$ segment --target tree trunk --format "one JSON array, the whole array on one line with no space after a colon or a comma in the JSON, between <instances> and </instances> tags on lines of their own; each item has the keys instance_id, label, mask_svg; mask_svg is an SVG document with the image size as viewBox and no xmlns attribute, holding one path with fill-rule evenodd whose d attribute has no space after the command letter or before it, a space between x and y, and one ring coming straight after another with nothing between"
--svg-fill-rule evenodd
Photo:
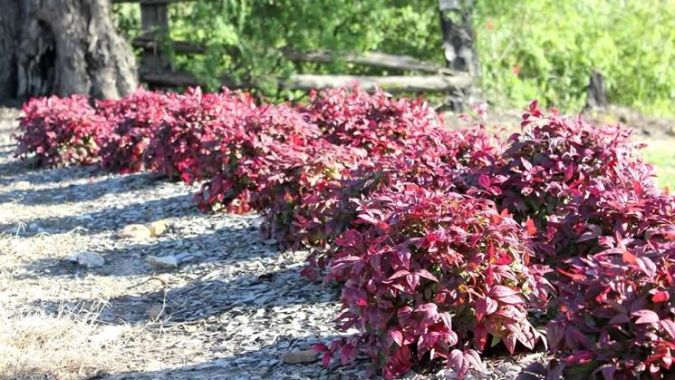
<instances>
[{"instance_id":1,"label":"tree trunk","mask_svg":"<svg viewBox=\"0 0 675 380\"><path fill-rule=\"evenodd\" d=\"M135 62L131 48L115 31L111 16L110 0L0 0L0 98L14 97L23 98L51 94L65 96L76 93L85 94L99 98L118 98L135 90L137 86Z\"/></svg>"},{"instance_id":2,"label":"tree trunk","mask_svg":"<svg viewBox=\"0 0 675 380\"><path fill-rule=\"evenodd\" d=\"M466 72L472 76L476 76L478 72L478 62L474 44L475 38L475 34L473 30L471 18L473 11L473 0L439 0L439 7L445 56L448 67L460 71Z\"/></svg>"},{"instance_id":3,"label":"tree trunk","mask_svg":"<svg viewBox=\"0 0 675 380\"><path fill-rule=\"evenodd\" d=\"M587 89L587 100L584 108L588 110L596 109L601 108L605 108L608 104L606 93L606 89L604 83L604 79L601 73L593 70L590 77L589 82Z\"/></svg>"},{"instance_id":4,"label":"tree trunk","mask_svg":"<svg viewBox=\"0 0 675 380\"><path fill-rule=\"evenodd\" d=\"M476 77L478 74L478 60L475 48L475 34L472 25L471 18L473 10L473 0L439 0L439 9L441 29L443 38L443 44L444 54L448 68L458 71L465 72L471 77ZM450 99L450 108L455 111L459 112L463 110L463 104L466 98L471 97L471 88L461 91L457 91L453 93Z\"/></svg>"},{"instance_id":5,"label":"tree trunk","mask_svg":"<svg viewBox=\"0 0 675 380\"><path fill-rule=\"evenodd\" d=\"M16 44L18 35L19 25L18 19L19 13L19 8L16 0L0 0L0 31L0 101L7 99L15 98L16 92L16 66L15 62Z\"/></svg>"}]
</instances>

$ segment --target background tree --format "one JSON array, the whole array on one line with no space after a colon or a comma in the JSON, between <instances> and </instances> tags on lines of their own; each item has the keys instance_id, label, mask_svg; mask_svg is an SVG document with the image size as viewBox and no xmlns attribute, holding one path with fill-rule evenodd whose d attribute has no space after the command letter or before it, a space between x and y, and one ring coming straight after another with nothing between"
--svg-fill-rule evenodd
<instances>
[{"instance_id":1,"label":"background tree","mask_svg":"<svg viewBox=\"0 0 675 380\"><path fill-rule=\"evenodd\" d=\"M75 93L86 94L100 98L116 98L130 93L137 87L136 70L133 54L127 42L116 33L111 17L110 1L106 0L0 0L0 87L0 99L15 98L52 94L63 96Z\"/></svg>"}]
</instances>

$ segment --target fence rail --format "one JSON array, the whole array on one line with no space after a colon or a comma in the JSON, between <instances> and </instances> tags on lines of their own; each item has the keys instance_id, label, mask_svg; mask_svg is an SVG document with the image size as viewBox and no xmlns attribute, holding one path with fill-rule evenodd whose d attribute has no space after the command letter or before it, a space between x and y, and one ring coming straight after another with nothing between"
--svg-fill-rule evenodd
<instances>
[{"instance_id":1,"label":"fence rail","mask_svg":"<svg viewBox=\"0 0 675 380\"><path fill-rule=\"evenodd\" d=\"M289 60L297 62L311 62L320 63L343 62L356 65L378 67L401 72L418 72L426 75L415 75L373 76L300 74L282 78L266 78L266 82L276 82L279 88L305 90L315 88L336 87L358 82L364 89L371 90L377 86L392 92L454 92L472 87L472 78L466 73L446 68L408 56L388 54L379 52L359 53L338 53L324 50L301 52L290 49L285 49L280 52ZM196 0L112 0L113 3L138 3L141 8L141 35L132 42L133 46L141 50L140 80L153 86L168 87L179 87L201 85L201 81L192 74L174 71L165 50L167 46L178 54L202 54L207 52L206 46L188 41L166 40L169 28L168 6L173 3L194 1ZM232 88L245 88L256 87L256 82L237 83L224 76L220 83Z\"/></svg>"},{"instance_id":2,"label":"fence rail","mask_svg":"<svg viewBox=\"0 0 675 380\"><path fill-rule=\"evenodd\" d=\"M112 0L113 5L114 4L119 3L140 3L148 5L166 5L171 3L186 2L193 2L198 0Z\"/></svg>"}]
</instances>

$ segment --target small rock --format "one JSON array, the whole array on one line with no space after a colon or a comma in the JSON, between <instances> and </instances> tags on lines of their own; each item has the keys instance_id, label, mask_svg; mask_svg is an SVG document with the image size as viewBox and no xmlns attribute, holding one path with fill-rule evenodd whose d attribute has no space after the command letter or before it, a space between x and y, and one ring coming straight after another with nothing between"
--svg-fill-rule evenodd
<instances>
[{"instance_id":1,"label":"small rock","mask_svg":"<svg viewBox=\"0 0 675 380\"><path fill-rule=\"evenodd\" d=\"M278 240L273 238L269 239L262 241L267 245L274 245L278 243Z\"/></svg>"},{"instance_id":2,"label":"small rock","mask_svg":"<svg viewBox=\"0 0 675 380\"><path fill-rule=\"evenodd\" d=\"M164 305L160 304L155 304L148 308L147 313L149 317L153 320L157 320L163 313L164 309Z\"/></svg>"},{"instance_id":3,"label":"small rock","mask_svg":"<svg viewBox=\"0 0 675 380\"><path fill-rule=\"evenodd\" d=\"M31 231L38 231L39 227L39 225L35 223L31 223L30 225L29 223L28 229Z\"/></svg>"},{"instance_id":4,"label":"small rock","mask_svg":"<svg viewBox=\"0 0 675 380\"><path fill-rule=\"evenodd\" d=\"M25 190L30 188L31 186L30 182L26 181L17 181L15 185L17 189L21 190Z\"/></svg>"},{"instance_id":5,"label":"small rock","mask_svg":"<svg viewBox=\"0 0 675 380\"><path fill-rule=\"evenodd\" d=\"M110 342L114 341L122 335L122 329L118 326L103 326L100 332L90 338L91 342L98 346L104 346Z\"/></svg>"},{"instance_id":6,"label":"small rock","mask_svg":"<svg viewBox=\"0 0 675 380\"><path fill-rule=\"evenodd\" d=\"M304 350L300 351L288 352L282 355L282 360L284 363L293 364L310 363L316 361L318 358L318 353L313 350Z\"/></svg>"},{"instance_id":7,"label":"small rock","mask_svg":"<svg viewBox=\"0 0 675 380\"><path fill-rule=\"evenodd\" d=\"M118 234L122 238L128 238L138 240L146 239L152 236L152 233L150 229L144 225L138 224L130 224L123 228L123 230Z\"/></svg>"},{"instance_id":8,"label":"small rock","mask_svg":"<svg viewBox=\"0 0 675 380\"><path fill-rule=\"evenodd\" d=\"M171 255L169 256L164 256L160 257L154 256L149 256L146 260L150 265L158 269L165 269L176 268L178 265L178 260L175 256Z\"/></svg>"},{"instance_id":9,"label":"small rock","mask_svg":"<svg viewBox=\"0 0 675 380\"><path fill-rule=\"evenodd\" d=\"M675 136L675 125L671 126L671 127L667 129L667 134L673 136Z\"/></svg>"},{"instance_id":10,"label":"small rock","mask_svg":"<svg viewBox=\"0 0 675 380\"><path fill-rule=\"evenodd\" d=\"M93 268L103 266L106 260L99 254L94 252L81 252L70 257L69 260L76 262L80 265L89 268Z\"/></svg>"},{"instance_id":11,"label":"small rock","mask_svg":"<svg viewBox=\"0 0 675 380\"><path fill-rule=\"evenodd\" d=\"M163 220L159 220L148 224L145 226L150 230L150 234L152 237L156 237L161 235L165 233L167 229L167 222Z\"/></svg>"},{"instance_id":12,"label":"small rock","mask_svg":"<svg viewBox=\"0 0 675 380\"><path fill-rule=\"evenodd\" d=\"M251 225L254 229L258 229L262 226L264 222L264 218L262 217L257 217L251 221Z\"/></svg>"},{"instance_id":13,"label":"small rock","mask_svg":"<svg viewBox=\"0 0 675 380\"><path fill-rule=\"evenodd\" d=\"M211 348L211 351L214 352L223 352L228 350L228 346L223 344L221 345L215 346Z\"/></svg>"},{"instance_id":14,"label":"small rock","mask_svg":"<svg viewBox=\"0 0 675 380\"><path fill-rule=\"evenodd\" d=\"M179 263L182 263L194 260L195 258L195 256L189 253L183 253L181 254L175 255L176 258Z\"/></svg>"}]
</instances>

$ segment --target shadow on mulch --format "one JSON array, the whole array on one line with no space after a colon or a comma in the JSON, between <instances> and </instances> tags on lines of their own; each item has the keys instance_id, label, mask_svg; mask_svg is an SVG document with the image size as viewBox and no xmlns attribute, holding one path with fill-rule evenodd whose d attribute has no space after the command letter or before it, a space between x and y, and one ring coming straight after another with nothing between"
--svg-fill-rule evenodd
<instances>
[{"instance_id":1,"label":"shadow on mulch","mask_svg":"<svg viewBox=\"0 0 675 380\"><path fill-rule=\"evenodd\" d=\"M47 258L33 261L24 268L30 274L22 274L16 278L83 276L89 274L100 276L131 276L148 274L159 271L152 268L146 261L148 256L155 256L180 255L182 259L179 266L207 263L217 261L254 258L264 256L274 256L279 254L275 248L265 244L260 238L257 227L243 224L239 226L230 226L193 236L181 237L173 235L170 228L169 233L157 238L151 238L146 241L104 250L90 250L104 257L105 263L102 267L89 269L67 259L57 260ZM161 272L171 272L179 269L168 269Z\"/></svg>"},{"instance_id":2,"label":"shadow on mulch","mask_svg":"<svg viewBox=\"0 0 675 380\"><path fill-rule=\"evenodd\" d=\"M284 353L308 349L312 344L321 342L327 344L342 337L334 334L328 336L301 338L290 336L280 337L275 344L264 346L257 350L253 350L182 367L155 371L133 371L102 377L107 380L177 380L236 379L248 378L272 379L354 379L361 378L382 379L374 375L367 376L370 361L364 356L357 357L356 361L344 366L334 363L327 368L322 365L321 356L317 355L316 361L308 363L296 364L289 364L279 360ZM543 364L534 362L522 369L513 380L542 380L546 378L547 370ZM403 378L444 378L453 379L457 376L450 371L444 376L437 376L421 377L417 375ZM477 378L493 378L489 372ZM286 348L287 343L292 345ZM505 377L495 376L500 379Z\"/></svg>"},{"instance_id":3,"label":"shadow on mulch","mask_svg":"<svg viewBox=\"0 0 675 380\"><path fill-rule=\"evenodd\" d=\"M283 353L310 349L311 345L320 342L326 344L341 337L339 335L331 334L324 336L297 337L290 335L280 336L274 344L263 346L256 350L244 351L237 354L211 360L201 363L183 366L179 368L151 371L133 371L104 377L108 380L123 380L132 379L136 380L165 379L179 380L208 379L270 378L306 379L315 378L354 378L368 366L368 360L359 359L351 365L326 368L322 365L321 358L317 353L317 360L311 363L293 364L287 364L280 360Z\"/></svg>"},{"instance_id":4,"label":"shadow on mulch","mask_svg":"<svg viewBox=\"0 0 675 380\"><path fill-rule=\"evenodd\" d=\"M96 165L84 166L74 166L55 168L36 168L32 160L25 160L13 159L0 164L0 185L7 185L22 181L26 181L32 184L41 184L58 183L64 181L86 178L93 178L107 174L101 171ZM4 151L0 156L7 155Z\"/></svg>"},{"instance_id":5,"label":"shadow on mulch","mask_svg":"<svg viewBox=\"0 0 675 380\"><path fill-rule=\"evenodd\" d=\"M156 291L138 295L126 295L105 300L97 299L71 299L36 302L32 305L54 314L64 309L76 313L89 313L104 302L105 306L100 312L98 320L104 323L125 325L153 322L148 312L149 308L154 305L163 305L164 309L159 318L162 322L159 326L166 326L175 323L197 322L208 318L220 316L234 309L239 313L264 309L275 306L286 306L302 304L315 304L338 298L337 288L333 289L309 281L300 275L301 265L283 268L278 271L244 275L228 281L218 279L196 280L186 285L164 291Z\"/></svg>"},{"instance_id":6,"label":"shadow on mulch","mask_svg":"<svg viewBox=\"0 0 675 380\"><path fill-rule=\"evenodd\" d=\"M77 228L84 234L93 234L108 231L116 231L128 224L142 224L162 219L187 216L201 214L194 204L192 194L183 194L164 198L130 204L120 207L111 207L98 211L71 216L38 218L22 221L28 226L35 224L44 231L22 231L21 236L33 236L44 232L53 234L69 232ZM16 227L12 224L0 224L0 230L6 230Z\"/></svg>"},{"instance_id":7,"label":"shadow on mulch","mask_svg":"<svg viewBox=\"0 0 675 380\"><path fill-rule=\"evenodd\" d=\"M36 189L16 190L4 193L0 193L0 202L16 202L26 205L43 205L59 204L69 202L78 202L94 200L109 194L117 194L151 187L156 184L159 178L157 175L149 173L137 173L127 175L110 177L99 181L93 181L95 176L89 177L92 181L88 183L74 184L62 187L55 187L43 189Z\"/></svg>"},{"instance_id":8,"label":"shadow on mulch","mask_svg":"<svg viewBox=\"0 0 675 380\"><path fill-rule=\"evenodd\" d=\"M0 185L6 185L22 181L26 181L30 183L39 185L69 181L86 178L94 178L107 175L112 174L103 170L97 165L71 166L51 168L36 167L34 158L20 159L14 156L16 145L10 144L8 145L0 145L0 159L4 161L0 163Z\"/></svg>"}]
</instances>

